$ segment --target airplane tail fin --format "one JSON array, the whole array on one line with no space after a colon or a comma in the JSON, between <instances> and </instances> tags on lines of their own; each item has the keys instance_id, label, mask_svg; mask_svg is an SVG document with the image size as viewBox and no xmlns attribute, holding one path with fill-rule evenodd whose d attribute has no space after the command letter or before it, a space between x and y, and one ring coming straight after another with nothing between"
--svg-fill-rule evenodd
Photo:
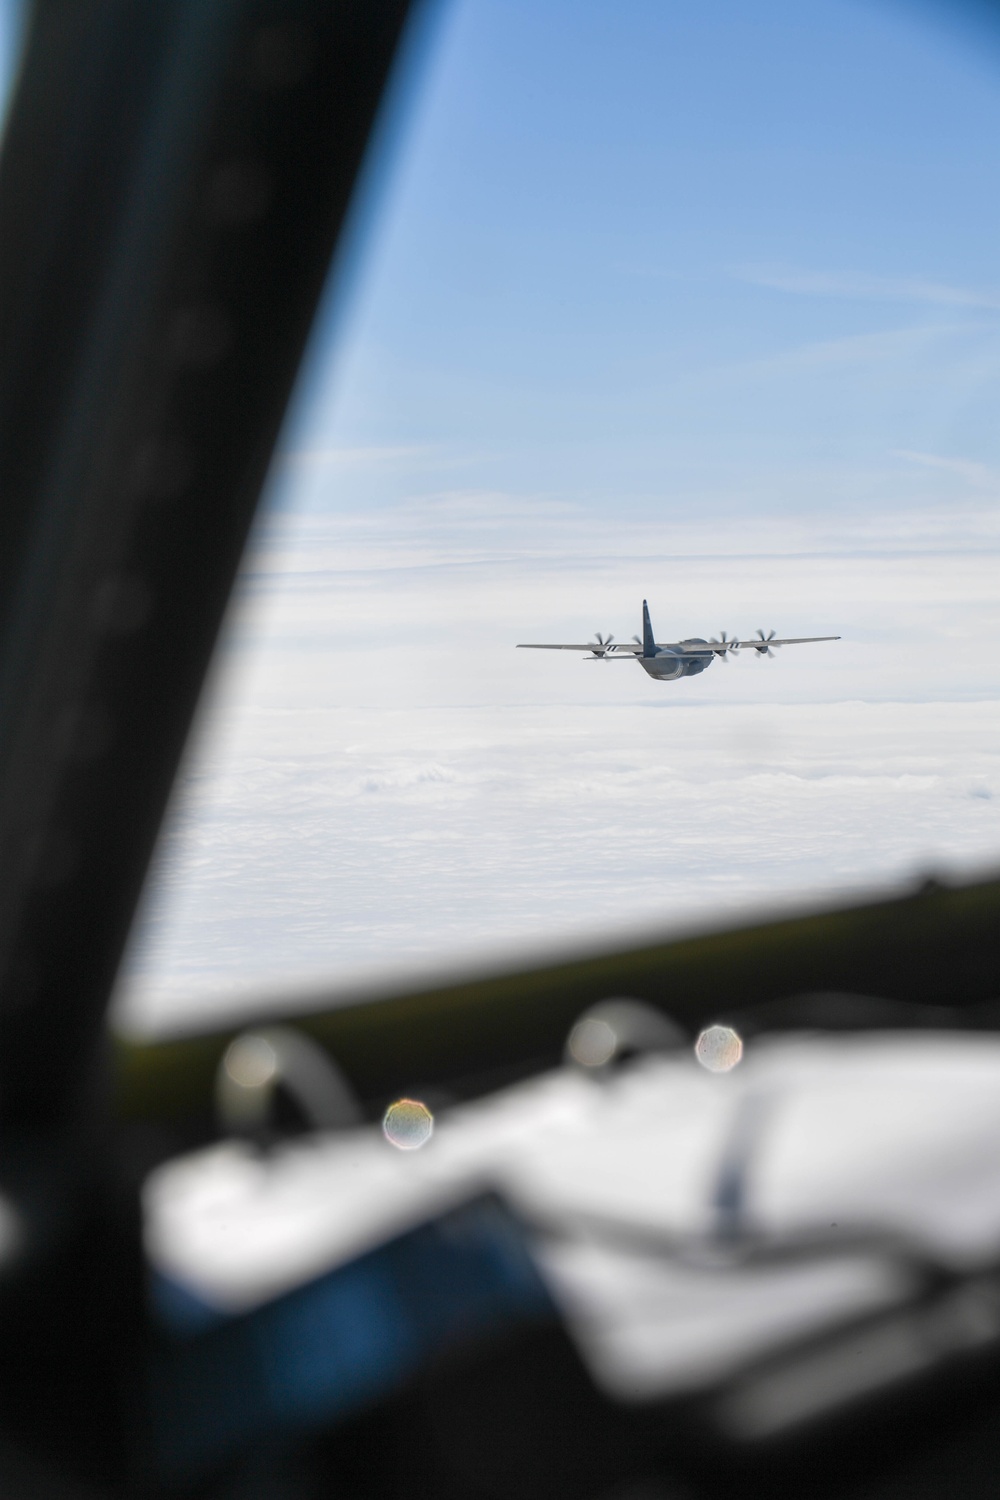
<instances>
[{"instance_id":1,"label":"airplane tail fin","mask_svg":"<svg viewBox=\"0 0 1000 1500\"><path fill-rule=\"evenodd\" d=\"M643 600L643 656L650 657L654 655L656 650L647 602Z\"/></svg>"}]
</instances>

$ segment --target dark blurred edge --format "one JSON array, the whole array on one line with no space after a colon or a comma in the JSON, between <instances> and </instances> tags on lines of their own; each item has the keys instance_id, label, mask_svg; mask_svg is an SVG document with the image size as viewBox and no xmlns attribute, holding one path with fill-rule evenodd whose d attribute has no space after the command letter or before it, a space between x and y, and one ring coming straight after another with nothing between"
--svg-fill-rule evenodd
<instances>
[{"instance_id":1,"label":"dark blurred edge","mask_svg":"<svg viewBox=\"0 0 1000 1500\"><path fill-rule=\"evenodd\" d=\"M666 1011L693 1034L712 1020L737 1025L795 1024L795 1014L776 1011L776 1003L798 995L827 991L899 1002L896 1024L997 1025L990 1003L1000 997L1000 878L973 884L947 886L928 880L909 895L659 943L398 994L324 1010L314 1002L295 1013L290 996L276 997L270 1017L298 1026L329 1050L374 1113L393 1097L422 1088L468 1097L559 1062L568 1029L582 1009L610 995L632 995ZM148 1043L121 1038L116 1041L117 1108L122 1119L169 1125L190 1138L211 1133L212 1085L218 1061L237 1027ZM863 999L844 1021L857 1026L885 1024L884 1007ZM252 1026L265 1021L267 1008L256 1006Z\"/></svg>"},{"instance_id":2,"label":"dark blurred edge","mask_svg":"<svg viewBox=\"0 0 1000 1500\"><path fill-rule=\"evenodd\" d=\"M409 7L407 0L37 0L0 158L0 1183L24 1229L23 1252L0 1265L0 1490L8 1494L37 1459L101 1481L126 1474L140 1431L141 1264L136 1197L111 1148L103 1014L235 573Z\"/></svg>"}]
</instances>

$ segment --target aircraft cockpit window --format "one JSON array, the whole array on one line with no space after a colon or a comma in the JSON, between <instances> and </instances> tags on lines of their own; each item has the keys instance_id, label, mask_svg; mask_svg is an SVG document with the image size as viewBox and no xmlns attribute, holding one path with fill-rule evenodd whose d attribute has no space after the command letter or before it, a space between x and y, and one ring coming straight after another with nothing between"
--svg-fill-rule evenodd
<instances>
[{"instance_id":1,"label":"aircraft cockpit window","mask_svg":"<svg viewBox=\"0 0 1000 1500\"><path fill-rule=\"evenodd\" d=\"M3 0L0 4L0 126L5 117L20 58L25 16L25 6L22 0Z\"/></svg>"},{"instance_id":2,"label":"aircraft cockpit window","mask_svg":"<svg viewBox=\"0 0 1000 1500\"><path fill-rule=\"evenodd\" d=\"M836 0L712 0L670 7L639 0L455 0L420 17L314 337L125 968L117 1014L125 1027L171 1029L313 989L356 994L427 973L514 964L569 945L598 947L991 866L1000 848L998 629L1000 318L1000 35L978 11Z\"/></svg>"}]
</instances>

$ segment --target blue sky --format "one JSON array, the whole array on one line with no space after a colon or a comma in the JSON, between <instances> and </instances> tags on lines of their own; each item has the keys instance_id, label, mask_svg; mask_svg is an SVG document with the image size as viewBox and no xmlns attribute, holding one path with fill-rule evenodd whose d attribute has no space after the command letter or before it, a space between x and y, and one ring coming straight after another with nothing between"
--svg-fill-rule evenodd
<instances>
[{"instance_id":1,"label":"blue sky","mask_svg":"<svg viewBox=\"0 0 1000 1500\"><path fill-rule=\"evenodd\" d=\"M929 21L926 8L834 3L526 4L470 0L437 11L405 101L408 132L395 132L350 307L340 318L339 378L331 380L325 339L294 440L333 430L343 445L427 448L426 487L458 482L568 498L575 504L659 510L686 489L730 507L769 483L779 504L810 509L809 479L835 474L847 501L871 502L873 485L912 492L892 449L996 456L990 405L997 363L1000 274L993 257L1000 220L996 173L1000 120L1000 44ZM328 487L316 504L354 504L356 491ZM370 498L399 499L399 482L391 480Z\"/></svg>"},{"instance_id":2,"label":"blue sky","mask_svg":"<svg viewBox=\"0 0 1000 1500\"><path fill-rule=\"evenodd\" d=\"M704 0L697 5L583 0L454 0L426 15L369 170L348 253L333 277L128 962L123 1013L135 1024L182 1023L281 984L356 986L379 975L527 956L549 946L723 920L906 880L923 871L986 869L1000 852L1000 507L1000 263L1000 40L974 12L961 26L930 5ZM660 639L776 626L782 634L842 634L839 645L786 650L775 663L742 659L675 687L651 684L637 668L513 651L516 640L631 636L647 596Z\"/></svg>"},{"instance_id":3,"label":"blue sky","mask_svg":"<svg viewBox=\"0 0 1000 1500\"><path fill-rule=\"evenodd\" d=\"M24 20L25 7L21 0L4 0L0 5L0 106L5 106L9 98L10 88L17 60Z\"/></svg>"}]
</instances>

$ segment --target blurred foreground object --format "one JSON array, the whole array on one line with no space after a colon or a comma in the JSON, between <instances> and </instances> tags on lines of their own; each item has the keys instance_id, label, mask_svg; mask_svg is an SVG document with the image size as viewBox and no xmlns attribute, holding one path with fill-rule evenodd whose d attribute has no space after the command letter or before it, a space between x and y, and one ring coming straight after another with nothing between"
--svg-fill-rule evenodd
<instances>
[{"instance_id":1,"label":"blurred foreground object","mask_svg":"<svg viewBox=\"0 0 1000 1500\"><path fill-rule=\"evenodd\" d=\"M690 1046L709 1023L732 1024L745 1039L759 1030L792 1026L803 1017L820 1029L1000 1024L1000 878L964 884L927 883L870 902L796 913L727 930L655 937L637 946L557 959L537 967L479 974L400 991L358 993L342 989L296 1002L295 993L254 996L253 1012L295 1025L329 1051L361 1100L377 1111L419 1083L465 1097L559 1062L572 1044L573 1025L591 1018L609 1025L607 1008L613 1005L624 1052L653 1047L647 1017L655 1015L662 1045ZM180 1142L214 1134L213 1090L216 1068L237 1030L212 1028L200 1034L158 1038L120 1037L116 1043L118 1109L123 1119L173 1122ZM641 1031L633 1016L618 1007L644 1006Z\"/></svg>"},{"instance_id":2,"label":"blurred foreground object","mask_svg":"<svg viewBox=\"0 0 1000 1500\"><path fill-rule=\"evenodd\" d=\"M142 1272L134 1186L120 1169L109 1121L104 1018L111 987L242 549L408 7L403 0L46 0L30 8L25 50L0 159L0 792L0 1128L5 1192L24 1235L0 1285L0 1490L13 1493L2 1466L23 1477L37 1460L94 1483L120 1483L141 1464Z\"/></svg>"},{"instance_id":3,"label":"blurred foreground object","mask_svg":"<svg viewBox=\"0 0 1000 1500\"><path fill-rule=\"evenodd\" d=\"M146 1185L146 1237L160 1326L160 1460L166 1472L197 1476L252 1436L309 1432L390 1396L445 1354L503 1339L543 1323L564 1326L596 1396L626 1412L660 1424L660 1441L682 1471L691 1460L671 1430L688 1406L691 1431L712 1430L723 1470L743 1446L799 1434L879 1398L912 1400L914 1387L1000 1356L1000 1035L929 1032L826 1036L804 1033L760 1037L733 1076L706 1073L688 1053L648 1052L609 1081L565 1068L444 1113L428 1150L413 1158L387 1151L377 1126L290 1141L263 1158L239 1142L224 1142L159 1168ZM310 1381L303 1378L282 1329L308 1325ZM240 1416L220 1421L233 1380L243 1393ZM275 1378L283 1379L281 1402L266 1394ZM534 1479L528 1462L513 1493Z\"/></svg>"}]
</instances>

